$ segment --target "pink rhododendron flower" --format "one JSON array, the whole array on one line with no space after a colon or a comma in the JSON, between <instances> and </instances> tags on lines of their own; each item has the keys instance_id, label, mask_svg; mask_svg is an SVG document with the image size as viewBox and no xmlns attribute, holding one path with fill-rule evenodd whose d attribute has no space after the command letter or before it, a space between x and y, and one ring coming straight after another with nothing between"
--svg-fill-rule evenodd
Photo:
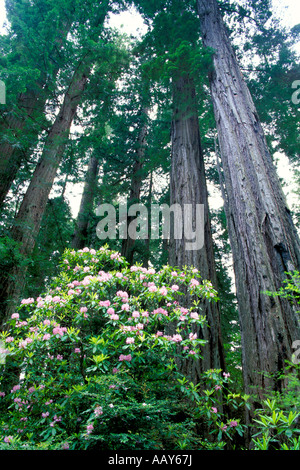
<instances>
[{"instance_id":1,"label":"pink rhododendron flower","mask_svg":"<svg viewBox=\"0 0 300 470\"><path fill-rule=\"evenodd\" d=\"M192 333L189 334L189 339L192 340L197 339L197 333L194 334Z\"/></svg>"},{"instance_id":2,"label":"pink rhododendron flower","mask_svg":"<svg viewBox=\"0 0 300 470\"><path fill-rule=\"evenodd\" d=\"M135 340L133 339L135 338L129 337L127 338L126 339L126 344L133 344Z\"/></svg>"},{"instance_id":3,"label":"pink rhododendron flower","mask_svg":"<svg viewBox=\"0 0 300 470\"><path fill-rule=\"evenodd\" d=\"M218 411L216 407L212 407L211 410L213 413L218 413Z\"/></svg>"},{"instance_id":4,"label":"pink rhododendron flower","mask_svg":"<svg viewBox=\"0 0 300 470\"><path fill-rule=\"evenodd\" d=\"M155 285L151 285L151 287L150 285L148 289L149 291L150 292L156 292L157 291L157 287Z\"/></svg>"},{"instance_id":5,"label":"pink rhododendron flower","mask_svg":"<svg viewBox=\"0 0 300 470\"><path fill-rule=\"evenodd\" d=\"M86 308L88 307L81 307L80 309L80 313L86 313L88 309Z\"/></svg>"},{"instance_id":6,"label":"pink rhododendron flower","mask_svg":"<svg viewBox=\"0 0 300 470\"><path fill-rule=\"evenodd\" d=\"M230 421L229 425L230 427L234 427L238 426L238 425L237 421Z\"/></svg>"},{"instance_id":7,"label":"pink rhododendron flower","mask_svg":"<svg viewBox=\"0 0 300 470\"><path fill-rule=\"evenodd\" d=\"M165 295L167 295L168 292L166 287L164 286L159 289L160 294Z\"/></svg>"},{"instance_id":8,"label":"pink rhododendron flower","mask_svg":"<svg viewBox=\"0 0 300 470\"><path fill-rule=\"evenodd\" d=\"M198 286L199 285L199 281L195 279L191 279L190 284L190 286L194 287L192 286Z\"/></svg>"},{"instance_id":9,"label":"pink rhododendron flower","mask_svg":"<svg viewBox=\"0 0 300 470\"><path fill-rule=\"evenodd\" d=\"M182 336L180 334L176 334L172 336L172 340L175 342L181 342L182 340Z\"/></svg>"},{"instance_id":10,"label":"pink rhododendron flower","mask_svg":"<svg viewBox=\"0 0 300 470\"><path fill-rule=\"evenodd\" d=\"M13 313L11 316L12 319L19 319L19 314L17 313Z\"/></svg>"},{"instance_id":11,"label":"pink rhododendron flower","mask_svg":"<svg viewBox=\"0 0 300 470\"><path fill-rule=\"evenodd\" d=\"M177 291L179 290L179 286L177 285L173 285L172 284L171 289L176 292Z\"/></svg>"},{"instance_id":12,"label":"pink rhododendron flower","mask_svg":"<svg viewBox=\"0 0 300 470\"><path fill-rule=\"evenodd\" d=\"M96 406L95 411L94 409L94 414L97 416L99 416L103 414L102 407L100 406Z\"/></svg>"},{"instance_id":13,"label":"pink rhododendron flower","mask_svg":"<svg viewBox=\"0 0 300 470\"><path fill-rule=\"evenodd\" d=\"M199 319L199 317L198 313L194 312L191 312L190 315L191 318L195 319Z\"/></svg>"},{"instance_id":14,"label":"pink rhododendron flower","mask_svg":"<svg viewBox=\"0 0 300 470\"><path fill-rule=\"evenodd\" d=\"M114 308L110 307L109 309L108 307L107 313L111 315L115 313L115 312Z\"/></svg>"},{"instance_id":15,"label":"pink rhododendron flower","mask_svg":"<svg viewBox=\"0 0 300 470\"><path fill-rule=\"evenodd\" d=\"M126 356L126 355L121 354L119 357L119 361L125 361L123 360L130 361L132 360L132 356L130 354Z\"/></svg>"}]
</instances>

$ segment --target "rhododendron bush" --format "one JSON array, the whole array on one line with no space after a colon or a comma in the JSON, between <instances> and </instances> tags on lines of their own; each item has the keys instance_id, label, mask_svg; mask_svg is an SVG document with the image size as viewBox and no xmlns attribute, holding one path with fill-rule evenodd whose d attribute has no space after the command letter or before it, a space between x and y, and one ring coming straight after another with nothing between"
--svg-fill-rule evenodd
<instances>
[{"instance_id":1,"label":"rhododendron bush","mask_svg":"<svg viewBox=\"0 0 300 470\"><path fill-rule=\"evenodd\" d=\"M217 295L209 281L202 280L197 270L189 268L180 271L165 265L159 272L136 265L129 267L126 261L117 253L104 247L97 251L86 248L77 252L67 250L61 264L61 273L53 282L48 292L35 299L23 299L18 309L12 316L1 338L7 352L6 361L2 366L0 393L2 445L12 448L36 447L80 449L178 448L184 431L192 437L194 424L182 392L183 376L178 372L177 358L199 360L203 339L198 338L197 331L206 324L199 305L201 298L215 299ZM194 303L189 309L180 303L185 297L184 292L188 292Z\"/></svg>"}]
</instances>

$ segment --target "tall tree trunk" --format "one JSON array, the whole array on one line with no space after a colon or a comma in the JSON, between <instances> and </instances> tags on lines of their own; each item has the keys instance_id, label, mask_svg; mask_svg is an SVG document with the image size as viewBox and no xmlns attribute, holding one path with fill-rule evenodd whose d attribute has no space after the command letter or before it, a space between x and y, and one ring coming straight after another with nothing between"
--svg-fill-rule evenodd
<instances>
[{"instance_id":1,"label":"tall tree trunk","mask_svg":"<svg viewBox=\"0 0 300 470\"><path fill-rule=\"evenodd\" d=\"M26 257L30 256L35 245L35 241L39 231L41 222L56 173L62 158L72 122L86 86L90 70L90 64L82 62L78 67L74 73L60 110L47 137L41 158L36 168L17 215L15 219L11 234L13 239L20 244L20 253ZM5 322L7 318L13 310L22 292L26 275L26 270L24 266L15 266L12 273L1 273L2 278L0 283L2 292L1 300L4 304L1 313L0 323Z\"/></svg>"},{"instance_id":2,"label":"tall tree trunk","mask_svg":"<svg viewBox=\"0 0 300 470\"><path fill-rule=\"evenodd\" d=\"M204 46L214 49L213 60L214 69L209 76L218 135L226 195L226 205L227 221L233 256L242 339L243 371L246 392L259 392L268 387L279 390L282 385L276 374L283 369L286 360L291 360L293 341L300 338L299 321L292 304L288 300L266 295L265 291L277 291L286 277L286 271L300 268L300 244L265 138L264 133L249 91L243 78L225 28L216 0L197 0Z\"/></svg>"},{"instance_id":3,"label":"tall tree trunk","mask_svg":"<svg viewBox=\"0 0 300 470\"><path fill-rule=\"evenodd\" d=\"M72 248L77 249L82 249L85 245L87 241L88 228L91 215L92 215L93 205L95 195L95 191L97 186L97 178L99 167L99 160L95 156L91 155L89 162L85 181L84 188L81 200L80 207L77 219L76 228L71 244Z\"/></svg>"},{"instance_id":4,"label":"tall tree trunk","mask_svg":"<svg viewBox=\"0 0 300 470\"><path fill-rule=\"evenodd\" d=\"M204 230L204 245L199 249L187 249L185 237L177 239L173 236L170 237L170 264L177 267L192 266L198 269L203 279L210 280L214 287L217 288L217 279L214 261L213 243L210 223L208 201L203 155L201 146L195 87L193 81L189 76L185 75L173 80L173 95L174 113L171 132L172 144L172 157L170 181L170 205L179 204L181 208L183 225L193 222L193 233L197 230ZM204 301L202 305L202 314L206 316L208 328L197 331L199 337L208 340L203 350L203 359L197 363L193 361L187 365L192 378L196 383L204 370L215 368L225 368L220 326L219 307L217 303ZM196 227L196 204L204 206L204 226ZM190 221L184 216L184 204L192 204L192 216Z\"/></svg>"},{"instance_id":5,"label":"tall tree trunk","mask_svg":"<svg viewBox=\"0 0 300 470\"><path fill-rule=\"evenodd\" d=\"M147 122L149 111L148 107L141 110L141 117L142 125L138 137L136 153L136 158L133 167L133 173L131 183L130 193L129 198L129 207L133 204L139 203L140 199L140 194L143 178L142 171L144 163L145 150L147 131L148 126ZM122 246L121 253L127 260L131 265L133 262L135 239L132 237L127 236L127 238L122 240ZM136 218L132 216L127 216L127 225L136 223Z\"/></svg>"},{"instance_id":6,"label":"tall tree trunk","mask_svg":"<svg viewBox=\"0 0 300 470\"><path fill-rule=\"evenodd\" d=\"M39 134L43 130L42 126L37 122L43 118L46 101L50 95L48 84L49 84L49 76L46 70L41 70L41 75L32 86L19 95L15 112L6 112L2 113L2 119L0 123L1 134L0 143L0 211L1 211L6 197L18 172L28 153L37 139ZM53 44L53 48L49 52L55 63L52 70L51 81L54 82L59 70L58 58L60 49L64 43L71 25L71 18L68 18L57 32L57 37ZM20 141L28 134L27 142L20 145ZM10 135L9 139L3 138L6 134Z\"/></svg>"}]
</instances>

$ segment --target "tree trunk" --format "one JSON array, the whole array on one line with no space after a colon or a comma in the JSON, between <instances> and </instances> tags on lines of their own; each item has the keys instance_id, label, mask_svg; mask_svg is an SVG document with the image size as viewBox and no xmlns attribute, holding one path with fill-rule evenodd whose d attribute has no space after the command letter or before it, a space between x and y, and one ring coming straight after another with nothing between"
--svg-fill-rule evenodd
<instances>
[{"instance_id":1,"label":"tree trunk","mask_svg":"<svg viewBox=\"0 0 300 470\"><path fill-rule=\"evenodd\" d=\"M204 245L199 249L187 249L185 237L178 239L174 236L170 236L170 265L181 267L186 266L193 266L198 269L203 279L210 280L214 287L217 288L217 281L214 260L213 242L210 223L207 191L203 156L200 139L199 123L198 119L194 81L186 75L173 80L173 95L174 113L171 132L172 144L172 157L170 181L170 204L180 204L183 216L183 225L190 223L184 215L184 204L192 204L192 212L193 232L203 230L204 236ZM203 301L201 314L205 315L209 327L197 332L199 337L208 340L202 351L203 359L197 363L193 361L187 365L192 378L196 383L204 370L215 368L225 368L220 326L219 307L217 303L213 302ZM204 206L204 225L196 227L196 204Z\"/></svg>"},{"instance_id":2,"label":"tree trunk","mask_svg":"<svg viewBox=\"0 0 300 470\"><path fill-rule=\"evenodd\" d=\"M65 95L63 103L59 112L47 137L41 158L36 168L31 181L14 222L12 230L12 237L15 241L20 243L20 253L27 258L30 257L34 247L36 238L39 232L41 222L57 170L62 158L72 122L86 86L90 69L90 64L82 63L74 73L69 87ZM5 304L2 310L0 319L2 324L7 318L13 310L22 292L26 275L26 268L23 266L15 266L12 273L1 273L4 278L1 283L2 294L1 299Z\"/></svg>"},{"instance_id":3,"label":"tree trunk","mask_svg":"<svg viewBox=\"0 0 300 470\"><path fill-rule=\"evenodd\" d=\"M276 390L281 388L282 384L277 375L284 367L286 360L291 360L293 341L300 338L299 322L292 304L287 300L266 295L265 291L277 292L286 276L285 272L300 268L300 243L277 175L253 101L243 78L225 28L216 0L197 0L204 46L214 49L213 60L214 69L209 76L219 142L226 196L225 201L229 234L233 255L242 340L244 386L247 392L260 392L269 387Z\"/></svg>"},{"instance_id":4,"label":"tree trunk","mask_svg":"<svg viewBox=\"0 0 300 470\"><path fill-rule=\"evenodd\" d=\"M142 171L144 163L145 150L147 130L147 120L149 112L149 108L144 108L141 110L142 122L142 126L139 133L137 145L136 156L135 162L134 162L129 199L129 206L133 204L139 203L140 199L140 194L143 178ZM133 237L126 236L128 237L122 241L122 245L121 254L126 258L128 262L132 265L133 261L135 240ZM136 218L133 216L127 216L127 225L136 223Z\"/></svg>"},{"instance_id":5,"label":"tree trunk","mask_svg":"<svg viewBox=\"0 0 300 470\"><path fill-rule=\"evenodd\" d=\"M86 244L88 236L88 229L90 218L92 213L96 187L97 187L97 178L99 166L99 159L92 155L90 158L86 175L85 183L79 211L77 219L76 229L71 244L72 248L77 249L82 249Z\"/></svg>"},{"instance_id":6,"label":"tree trunk","mask_svg":"<svg viewBox=\"0 0 300 470\"><path fill-rule=\"evenodd\" d=\"M48 89L49 77L47 72L42 70L41 75L32 88L27 90L19 95L17 106L17 111L5 113L2 113L0 147L0 211L1 211L6 197L19 170L27 154L31 149L42 129L38 122L43 116L46 101L49 97L50 93ZM49 51L49 55L58 59L59 54L59 50L62 46L66 38L71 25L71 18L68 18L57 32L57 37L54 43L52 50ZM59 68L59 64L55 61L51 77L52 82L55 81ZM26 143L21 145L20 144L21 139L24 140L24 136L27 136ZM10 139L2 139L7 133L10 135Z\"/></svg>"}]
</instances>

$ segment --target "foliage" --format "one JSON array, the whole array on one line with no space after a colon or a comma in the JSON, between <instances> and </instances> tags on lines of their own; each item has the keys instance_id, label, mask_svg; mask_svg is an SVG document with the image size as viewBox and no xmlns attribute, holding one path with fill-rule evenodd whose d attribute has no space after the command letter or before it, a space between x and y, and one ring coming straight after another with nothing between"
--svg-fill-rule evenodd
<instances>
[{"instance_id":1,"label":"foliage","mask_svg":"<svg viewBox=\"0 0 300 470\"><path fill-rule=\"evenodd\" d=\"M2 430L2 448L63 448L77 449L180 448L199 445L189 407L189 400L182 400L179 380L186 380L178 369L177 358L199 360L203 341L193 332L195 327L205 323L199 302L201 298L216 299L216 293L209 283L201 279L197 270L190 268L179 271L166 265L158 272L137 265L129 268L119 254L105 248L95 251L86 248L77 252L66 250L61 266L61 272L46 295L22 300L20 307L10 320L7 330L2 333L2 340L9 351L6 364L2 366L1 388ZM196 302L190 312L180 305L180 289L187 285ZM13 383L9 373L14 369L19 371L20 379ZM176 326L172 334L169 329L175 322Z\"/></svg>"}]
</instances>

